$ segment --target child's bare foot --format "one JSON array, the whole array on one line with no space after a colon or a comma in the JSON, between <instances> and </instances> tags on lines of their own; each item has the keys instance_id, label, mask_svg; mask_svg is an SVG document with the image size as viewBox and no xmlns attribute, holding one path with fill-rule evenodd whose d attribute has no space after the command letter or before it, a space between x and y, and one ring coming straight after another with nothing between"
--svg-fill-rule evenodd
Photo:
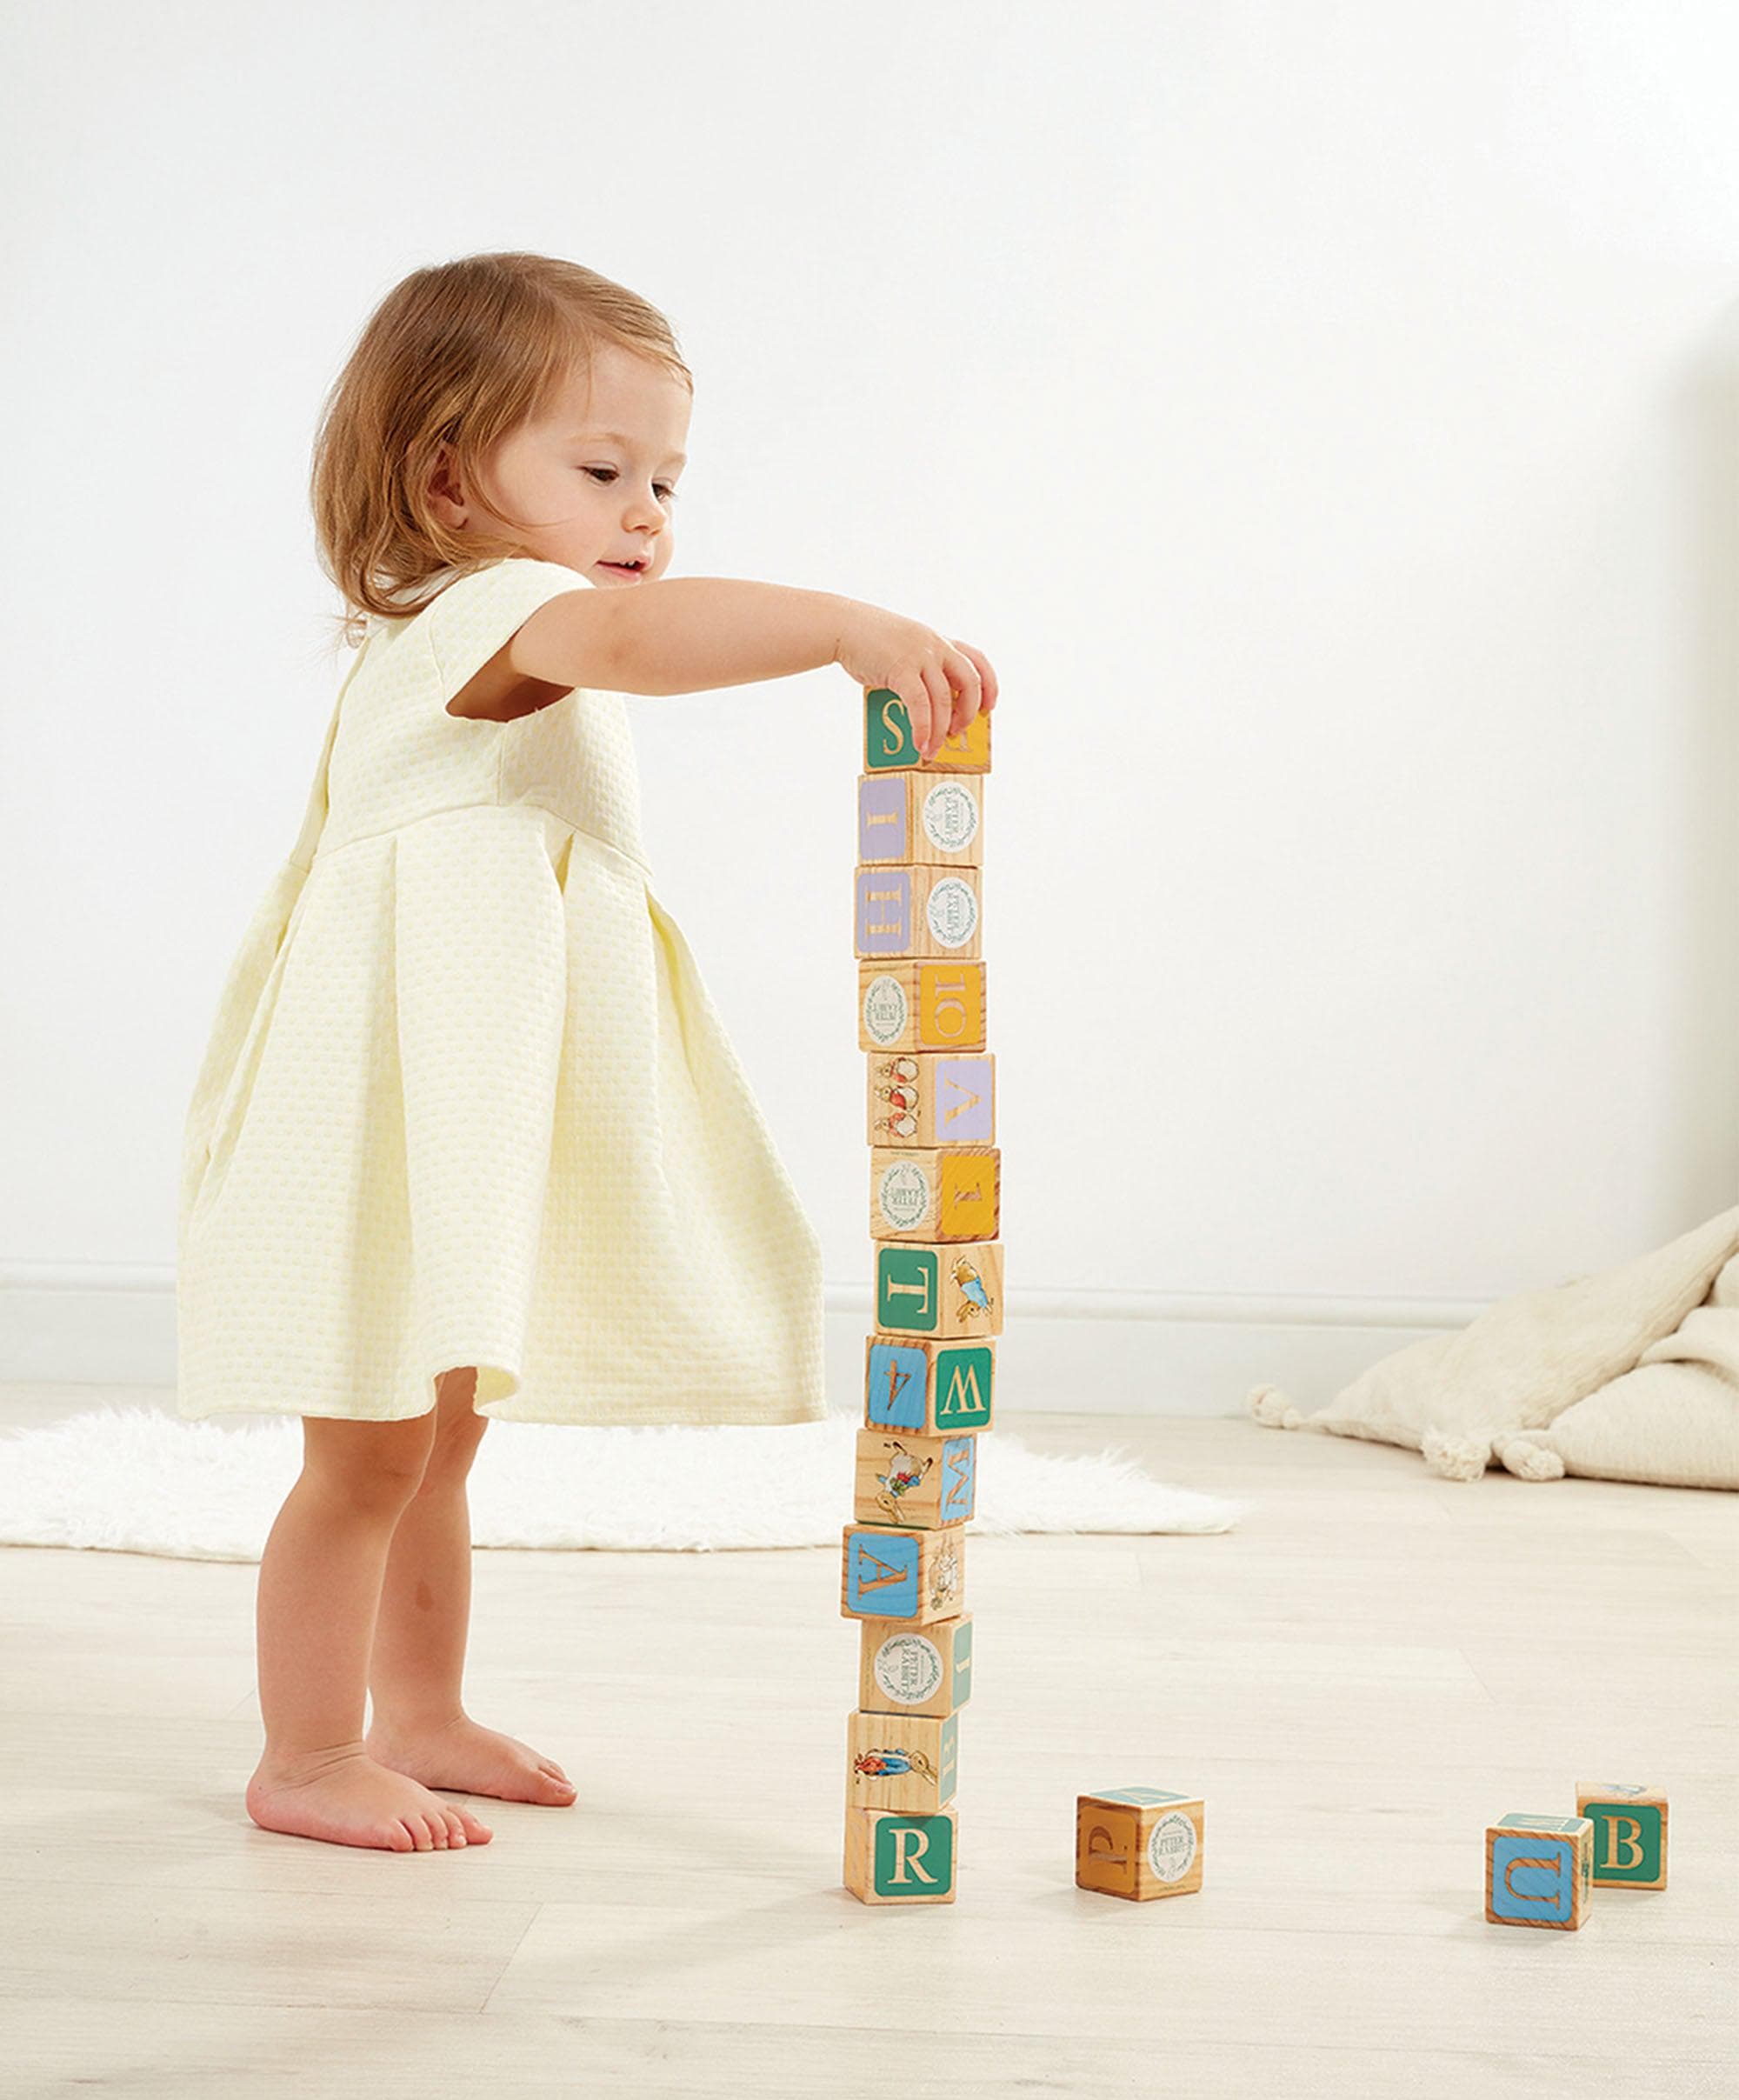
<instances>
[{"instance_id":1,"label":"child's bare foot","mask_svg":"<svg viewBox=\"0 0 1739 2100\"><path fill-rule=\"evenodd\" d=\"M462 1713L443 1726L419 1732L394 1731L376 1722L365 1739L368 1751L378 1763L426 1785L550 1806L573 1806L576 1792L560 1766L516 1739L483 1727Z\"/></svg>"},{"instance_id":2,"label":"child's bare foot","mask_svg":"<svg viewBox=\"0 0 1739 2100\"><path fill-rule=\"evenodd\" d=\"M386 1768L359 1744L302 1759L281 1761L263 1757L245 1792L247 1813L260 1828L340 1843L403 1851L461 1848L490 1841L493 1831L468 1811L452 1807L403 1772Z\"/></svg>"}]
</instances>

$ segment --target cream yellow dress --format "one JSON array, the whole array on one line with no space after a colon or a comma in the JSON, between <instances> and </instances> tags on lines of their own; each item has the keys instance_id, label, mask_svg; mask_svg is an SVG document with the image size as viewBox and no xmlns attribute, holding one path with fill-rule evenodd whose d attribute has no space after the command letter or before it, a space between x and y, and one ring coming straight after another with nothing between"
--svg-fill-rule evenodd
<instances>
[{"instance_id":1,"label":"cream yellow dress","mask_svg":"<svg viewBox=\"0 0 1739 2100\"><path fill-rule=\"evenodd\" d=\"M373 622L340 687L298 844L276 872L230 964L186 1118L178 1222L178 1411L190 1419L228 1411L389 1420L427 1412L441 1371L476 1365L478 1410L493 1417L567 1423L795 1423L824 1416L820 1247L681 931L654 896L639 834L638 778L623 696L583 688L510 723L456 718L445 704L539 604L592 583L563 564L516 557L457 577L417 615Z\"/></svg>"}]
</instances>

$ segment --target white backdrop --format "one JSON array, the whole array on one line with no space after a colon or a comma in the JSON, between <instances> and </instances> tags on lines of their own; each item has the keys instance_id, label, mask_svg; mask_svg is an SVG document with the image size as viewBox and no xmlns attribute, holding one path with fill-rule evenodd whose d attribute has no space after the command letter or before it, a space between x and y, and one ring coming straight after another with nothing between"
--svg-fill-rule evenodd
<instances>
[{"instance_id":1,"label":"white backdrop","mask_svg":"<svg viewBox=\"0 0 1739 2100\"><path fill-rule=\"evenodd\" d=\"M1063 1322L1026 1404L1236 1405L1247 1368L1313 1390L1307 1330L1337 1330L1363 1362L1414 1324L1636 1253L1734 1201L1739 1148L1734 586L1739 471L1739 18L1716 0L1244 0L1099 4L318 6L277 17L201 0L154 10L74 3L4 12L7 724L0 870L4 913L3 1375L170 1378L176 1179L182 1118L228 957L298 821L343 659L327 652L305 486L316 407L373 302L408 269L484 247L559 251L632 284L669 313L699 383L673 568L835 590L906 610L987 650L1003 681L988 807L984 934L999 1073L1009 1310ZM656 890L687 934L823 1238L847 1378L868 1303L867 1171L850 918L857 693L842 672L631 704ZM1178 1316L1242 1333L1237 1365L1195 1362Z\"/></svg>"}]
</instances>

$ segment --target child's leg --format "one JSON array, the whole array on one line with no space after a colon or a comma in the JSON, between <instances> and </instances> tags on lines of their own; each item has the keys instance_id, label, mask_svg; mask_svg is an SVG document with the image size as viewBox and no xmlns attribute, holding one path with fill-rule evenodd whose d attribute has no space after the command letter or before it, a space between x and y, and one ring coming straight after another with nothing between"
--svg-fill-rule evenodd
<instances>
[{"instance_id":1,"label":"child's leg","mask_svg":"<svg viewBox=\"0 0 1739 2100\"><path fill-rule=\"evenodd\" d=\"M572 1806L576 1794L560 1766L515 1738L481 1726L463 1712L462 1686L471 1596L471 1554L467 1480L489 1419L475 1411L476 1368L459 1366L438 1377L434 1441L420 1483L398 1517L386 1566L369 1670L374 1711L365 1748L376 1761L429 1784L547 1805Z\"/></svg>"},{"instance_id":2,"label":"child's leg","mask_svg":"<svg viewBox=\"0 0 1739 2100\"><path fill-rule=\"evenodd\" d=\"M397 1850L426 1850L486 1840L490 1832L467 1811L453 1809L407 1775L389 1771L369 1756L362 1740L367 1663L392 1529L417 1488L433 1438L431 1415L401 1422L376 1423L304 1417L304 1464L272 1528L263 1555L257 1594L258 1677L267 1746L246 1793L249 1813L263 1827L347 1843Z\"/></svg>"}]
</instances>

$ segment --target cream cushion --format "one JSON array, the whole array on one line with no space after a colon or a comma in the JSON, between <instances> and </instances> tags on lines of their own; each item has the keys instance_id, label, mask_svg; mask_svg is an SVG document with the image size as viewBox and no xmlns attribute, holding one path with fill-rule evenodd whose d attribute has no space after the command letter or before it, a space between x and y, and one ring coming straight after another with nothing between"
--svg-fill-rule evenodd
<instances>
[{"instance_id":1,"label":"cream cushion","mask_svg":"<svg viewBox=\"0 0 1739 2100\"><path fill-rule=\"evenodd\" d=\"M1275 1386L1259 1386L1248 1396L1249 1410L1263 1424L1390 1442L1420 1450L1429 1470L1447 1478L1476 1479L1495 1458L1527 1478L1558 1477L1567 1470L1681 1484L1739 1486L1739 1207L1616 1269L1500 1300L1463 1330L1425 1339L1379 1361L1316 1413L1303 1416Z\"/></svg>"}]
</instances>

